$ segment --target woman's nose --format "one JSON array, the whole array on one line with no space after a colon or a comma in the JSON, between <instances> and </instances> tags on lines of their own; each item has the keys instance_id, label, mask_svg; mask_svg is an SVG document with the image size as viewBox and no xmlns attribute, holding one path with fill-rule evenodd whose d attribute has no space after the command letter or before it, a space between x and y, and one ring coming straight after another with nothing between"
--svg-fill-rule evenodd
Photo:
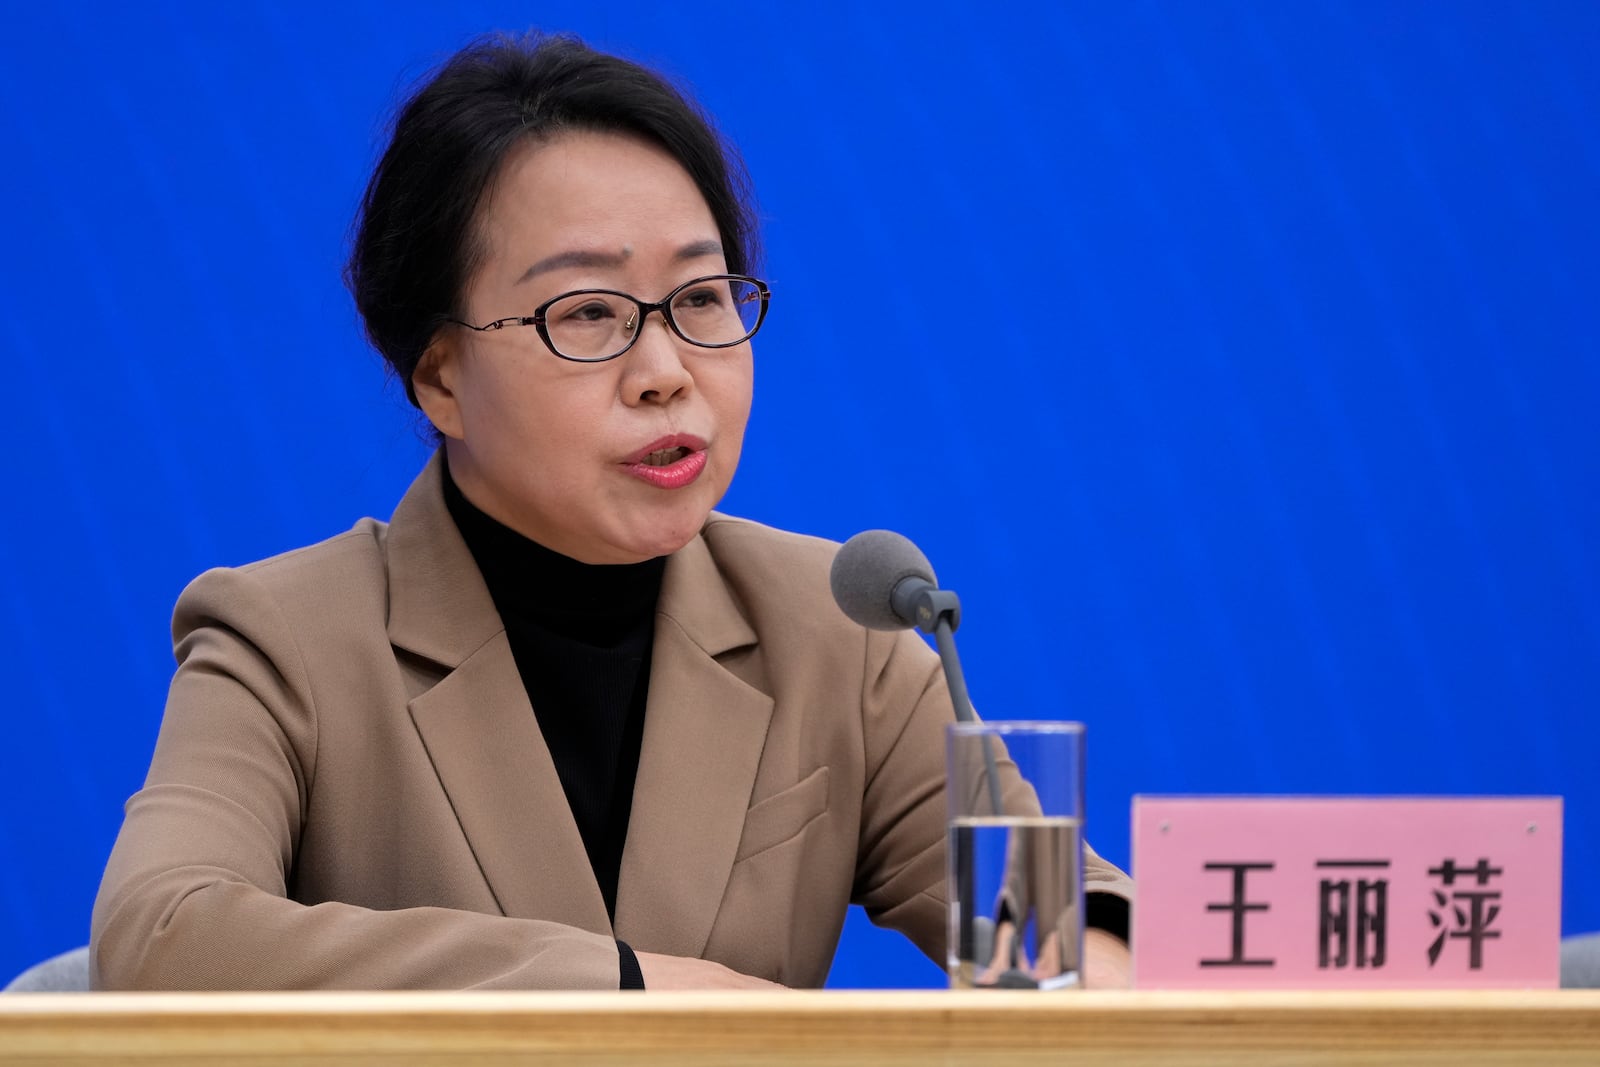
<instances>
[{"instance_id":1,"label":"woman's nose","mask_svg":"<svg viewBox=\"0 0 1600 1067\"><path fill-rule=\"evenodd\" d=\"M689 345L674 334L662 315L647 315L640 326L641 334L633 346L619 358L625 363L622 384L624 402L629 404L664 403L686 393L692 388L693 378L683 360L684 351Z\"/></svg>"}]
</instances>

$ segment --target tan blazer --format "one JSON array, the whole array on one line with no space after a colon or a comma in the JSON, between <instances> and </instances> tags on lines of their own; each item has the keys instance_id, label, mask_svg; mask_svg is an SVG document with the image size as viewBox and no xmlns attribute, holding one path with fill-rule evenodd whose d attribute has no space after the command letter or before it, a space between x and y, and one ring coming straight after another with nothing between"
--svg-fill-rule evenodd
<instances>
[{"instance_id":1,"label":"tan blazer","mask_svg":"<svg viewBox=\"0 0 1600 1067\"><path fill-rule=\"evenodd\" d=\"M826 577L835 545L718 515L668 563L659 600L643 740L613 928L488 591L444 504L437 456L407 492L389 525L368 519L332 540L238 569L207 571L183 592L172 623L178 665L146 787L131 799L92 916L93 973L100 988L614 988L620 981L615 937L640 950L704 958L794 987L822 984L852 900L942 963L945 943L943 727L951 714L936 656L914 635L865 632L833 606ZM1094 887L1127 894L1126 876L1092 858Z\"/></svg>"}]
</instances>

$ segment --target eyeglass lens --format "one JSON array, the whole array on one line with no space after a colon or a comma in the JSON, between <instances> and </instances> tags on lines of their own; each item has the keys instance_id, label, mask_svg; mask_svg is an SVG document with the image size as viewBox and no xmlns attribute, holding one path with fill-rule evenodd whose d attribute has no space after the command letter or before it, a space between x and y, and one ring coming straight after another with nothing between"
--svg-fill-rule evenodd
<instances>
[{"instance_id":1,"label":"eyeglass lens","mask_svg":"<svg viewBox=\"0 0 1600 1067\"><path fill-rule=\"evenodd\" d=\"M578 293L558 300L546 309L546 329L551 343L562 355L583 360L604 359L627 348L639 323L639 306L633 299L617 293ZM677 330L692 343L715 346L736 344L752 334L760 318L761 304L759 289L749 282L728 278L707 278L674 294L667 309Z\"/></svg>"}]
</instances>

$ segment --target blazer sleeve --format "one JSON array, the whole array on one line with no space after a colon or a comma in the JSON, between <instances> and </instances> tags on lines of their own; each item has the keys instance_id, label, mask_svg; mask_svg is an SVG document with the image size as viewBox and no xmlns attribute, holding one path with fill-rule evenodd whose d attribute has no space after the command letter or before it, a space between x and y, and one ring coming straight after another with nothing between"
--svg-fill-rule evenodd
<instances>
[{"instance_id":1,"label":"blazer sleeve","mask_svg":"<svg viewBox=\"0 0 1600 1067\"><path fill-rule=\"evenodd\" d=\"M613 939L560 924L441 908L378 911L334 902L305 906L288 897L307 798L316 775L318 714L293 625L247 571L211 571L191 584L179 601L173 622L177 668L145 787L131 798L92 913L92 981L101 989L403 989L408 988L617 989L620 950Z\"/></svg>"},{"instance_id":2,"label":"blazer sleeve","mask_svg":"<svg viewBox=\"0 0 1600 1067\"><path fill-rule=\"evenodd\" d=\"M912 632L882 633L868 631L862 702L866 768L857 877L852 901L862 905L874 923L901 931L935 962L944 966L947 934L946 873L945 727L954 717L938 656ZM1134 886L1129 876L1084 845L1087 924L1102 927L1125 939Z\"/></svg>"}]
</instances>

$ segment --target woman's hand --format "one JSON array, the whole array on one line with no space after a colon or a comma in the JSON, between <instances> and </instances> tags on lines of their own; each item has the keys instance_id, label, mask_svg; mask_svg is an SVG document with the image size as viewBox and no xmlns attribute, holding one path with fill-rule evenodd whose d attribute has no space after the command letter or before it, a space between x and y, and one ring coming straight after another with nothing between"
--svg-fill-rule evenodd
<instances>
[{"instance_id":1,"label":"woman's hand","mask_svg":"<svg viewBox=\"0 0 1600 1067\"><path fill-rule=\"evenodd\" d=\"M635 952L646 990L783 990L784 986L737 972L717 963L705 960L642 952Z\"/></svg>"},{"instance_id":2,"label":"woman's hand","mask_svg":"<svg viewBox=\"0 0 1600 1067\"><path fill-rule=\"evenodd\" d=\"M1089 928L1084 931L1084 983L1087 988L1098 989L1131 989L1132 969L1130 947L1111 933L1095 928Z\"/></svg>"}]
</instances>

